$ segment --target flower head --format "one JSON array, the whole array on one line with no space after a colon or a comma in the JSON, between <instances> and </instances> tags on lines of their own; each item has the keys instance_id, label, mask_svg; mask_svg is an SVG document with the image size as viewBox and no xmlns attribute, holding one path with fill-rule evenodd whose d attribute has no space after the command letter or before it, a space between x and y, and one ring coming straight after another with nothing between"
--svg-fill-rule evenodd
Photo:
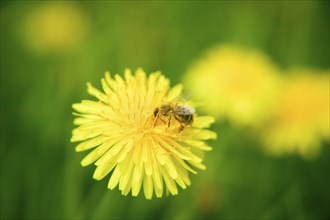
<instances>
[{"instance_id":1,"label":"flower head","mask_svg":"<svg viewBox=\"0 0 330 220\"><path fill-rule=\"evenodd\" d=\"M118 75L111 77L108 72L101 81L103 92L98 90L88 83L88 93L96 97L98 101L84 100L80 103L73 105L77 117L73 123L79 126L74 129L71 141L82 141L76 148L76 151L83 151L93 149L81 162L84 167L94 163L97 167L92 178L99 180L111 173L108 188L113 189L118 185L123 195L127 195L131 190L133 196L137 196L142 186L147 199L151 199L154 191L157 197L162 197L164 190L174 195L178 194L177 184L183 189L190 185L189 172L196 173L195 168L205 169L205 165L202 164L204 151L212 150L203 140L216 138L216 134L210 130L202 129L210 126L214 121L213 117L193 115L195 120L192 125L182 124L173 112L167 115L159 110L162 105L169 106L172 100L177 100L182 91L182 85L177 85L170 89L169 80L159 72L152 73L148 78L142 69L138 69L133 76L130 70L126 70L124 79Z\"/></svg>"},{"instance_id":2,"label":"flower head","mask_svg":"<svg viewBox=\"0 0 330 220\"><path fill-rule=\"evenodd\" d=\"M87 19L79 8L72 3L58 2L48 2L36 6L27 16L24 23L24 39L30 48L38 52L54 52L63 51L74 47L82 40L87 30L88 23Z\"/></svg>"},{"instance_id":3,"label":"flower head","mask_svg":"<svg viewBox=\"0 0 330 220\"><path fill-rule=\"evenodd\" d=\"M258 124L268 117L270 107L272 104L272 99L276 96L277 78L277 69L263 53L257 51L242 49L238 47L230 45L224 45L213 48L206 53L204 57L195 62L185 75L185 82L188 87L193 90L195 98L202 100L205 104L204 109L209 113L213 114L221 119L227 119L234 124L239 125L253 125Z\"/></svg>"},{"instance_id":4,"label":"flower head","mask_svg":"<svg viewBox=\"0 0 330 220\"><path fill-rule=\"evenodd\" d=\"M275 113L271 120L267 122L261 133L267 151L276 155L288 153L297 153L306 158L310 158L316 156L319 152L322 140L329 140L329 73L319 71L307 70L291 70L283 81L283 86L281 94L279 97L279 103L274 105Z\"/></svg>"}]
</instances>

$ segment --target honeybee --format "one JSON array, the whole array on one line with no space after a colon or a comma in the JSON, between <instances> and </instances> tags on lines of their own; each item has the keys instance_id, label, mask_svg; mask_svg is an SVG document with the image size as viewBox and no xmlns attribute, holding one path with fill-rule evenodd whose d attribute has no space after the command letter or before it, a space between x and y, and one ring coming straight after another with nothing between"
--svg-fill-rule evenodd
<instances>
[{"instance_id":1,"label":"honeybee","mask_svg":"<svg viewBox=\"0 0 330 220\"><path fill-rule=\"evenodd\" d=\"M195 109L192 107L188 105L183 104L181 105L177 103L170 103L162 105L154 110L154 115L155 119L160 118L158 117L163 117L167 118L168 122L168 127L170 127L171 121L173 117L179 122L181 126L180 128L181 132L183 130L185 126L190 126L193 122L193 114L195 113Z\"/></svg>"}]
</instances>

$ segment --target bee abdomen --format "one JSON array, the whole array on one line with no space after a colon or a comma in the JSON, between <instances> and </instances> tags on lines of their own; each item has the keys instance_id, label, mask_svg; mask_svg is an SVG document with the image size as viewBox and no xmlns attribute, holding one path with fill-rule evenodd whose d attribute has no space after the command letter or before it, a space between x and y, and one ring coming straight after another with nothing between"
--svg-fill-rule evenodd
<instances>
[{"instance_id":1,"label":"bee abdomen","mask_svg":"<svg viewBox=\"0 0 330 220\"><path fill-rule=\"evenodd\" d=\"M193 122L193 115L191 114L187 114L189 115L176 115L178 116L177 119L179 121L184 124L189 125L191 125Z\"/></svg>"}]
</instances>

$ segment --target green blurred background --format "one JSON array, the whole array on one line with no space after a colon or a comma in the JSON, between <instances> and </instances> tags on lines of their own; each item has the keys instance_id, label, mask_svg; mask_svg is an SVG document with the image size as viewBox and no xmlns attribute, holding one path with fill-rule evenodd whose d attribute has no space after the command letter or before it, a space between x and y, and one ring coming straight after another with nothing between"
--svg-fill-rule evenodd
<instances>
[{"instance_id":1,"label":"green blurred background","mask_svg":"<svg viewBox=\"0 0 330 220\"><path fill-rule=\"evenodd\" d=\"M210 143L215 148L206 154L207 170L192 176L192 186L185 190L180 190L178 196L147 201L141 192L138 198L123 197L118 189L111 191L106 188L108 177L99 182L92 179L93 167L81 168L80 161L86 153L75 153L73 144L69 142L73 127L72 104L88 97L85 84L88 80L100 88L99 80L106 70L122 73L126 67L134 69L141 66L148 72L160 70L171 79L172 85L181 81L183 72L206 50L219 43L229 43L261 49L282 68L294 66L329 69L329 1L226 1L216 2L178 1L140 2L100 1L62 2L60 7L68 7L79 14L80 29L75 31L68 27L65 38L73 41L56 41L53 46L51 41L40 46L44 30L33 24L31 17L44 7L53 7L54 2L12 1L1 1L0 19L1 57L1 219L200 219L330 219L329 143L325 143L319 158L307 161L294 155L277 158L265 155L260 149L258 141L246 129L233 127L225 123L217 123L213 127L219 134L218 140ZM52 22L70 22L76 18L63 17L60 12Z\"/></svg>"}]
</instances>

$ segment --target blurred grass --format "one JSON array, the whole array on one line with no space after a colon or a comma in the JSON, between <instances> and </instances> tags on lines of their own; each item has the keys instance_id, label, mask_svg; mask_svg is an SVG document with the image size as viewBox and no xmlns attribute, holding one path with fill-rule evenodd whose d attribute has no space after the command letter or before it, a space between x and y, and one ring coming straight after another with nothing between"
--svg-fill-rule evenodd
<instances>
[{"instance_id":1,"label":"blurred grass","mask_svg":"<svg viewBox=\"0 0 330 220\"><path fill-rule=\"evenodd\" d=\"M214 126L219 135L218 141L211 142L215 149L205 155L208 169L192 177L192 186L179 192L178 196L146 201L141 194L138 198L122 197L118 189L111 191L106 189L107 179L99 182L92 179L93 167L81 168L80 162L84 155L74 153L74 144L69 143L72 127L71 103L87 98L85 84L88 80L97 86L105 70L122 73L125 67L133 68L142 67L148 72L160 70L171 79L172 85L180 81L182 74L203 51L218 43L228 42L263 49L280 67L303 66L329 69L329 1L272 1L228 2L166 1L154 2L80 1L71 3L90 19L89 31L79 46L63 51L45 51L37 53L26 46L23 31L23 25L27 15L43 3L37 2L1 1L0 19L1 103L1 219L90 219L166 219L170 218L183 219L329 219L330 182L329 143L325 143L321 157L311 161L305 161L297 156L274 158L263 155L258 142L246 129L234 128L225 123ZM206 207L202 204L211 204Z\"/></svg>"}]
</instances>

